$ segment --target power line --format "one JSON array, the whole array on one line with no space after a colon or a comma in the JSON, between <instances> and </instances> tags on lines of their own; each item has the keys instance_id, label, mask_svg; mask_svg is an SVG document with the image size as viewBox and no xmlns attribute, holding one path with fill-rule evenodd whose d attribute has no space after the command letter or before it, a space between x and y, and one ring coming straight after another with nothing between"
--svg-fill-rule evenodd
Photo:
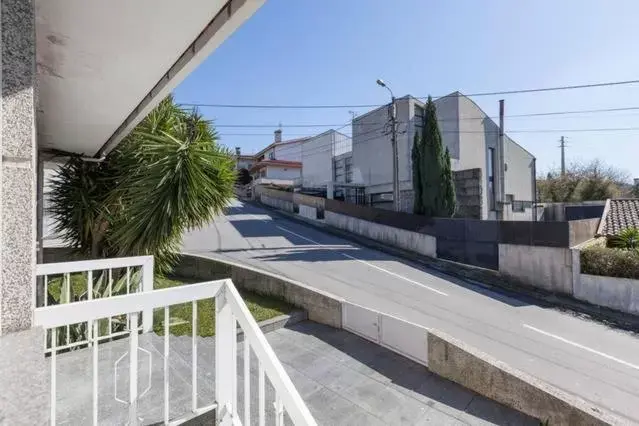
<instances>
[{"instance_id":1,"label":"power line","mask_svg":"<svg viewBox=\"0 0 639 426\"><path fill-rule=\"evenodd\" d=\"M553 133L586 132L606 132L629 131L639 131L639 127L626 127L624 128L596 128L574 129L532 129L512 130L508 130L507 133ZM458 134L498 134L498 131L459 131L451 130L449 131L443 130L439 133L445 134L449 133ZM272 135L268 133L222 133L217 136L258 136L263 137ZM303 137L310 137L315 135L305 135L300 134L290 136Z\"/></svg>"},{"instance_id":2,"label":"power line","mask_svg":"<svg viewBox=\"0 0 639 426\"><path fill-rule=\"evenodd\" d=\"M387 104L331 105L300 105L252 104L219 104L197 103L182 103L181 106L209 107L218 108L242 108L265 109L315 109L366 108L376 108ZM475 93L464 95L461 96L472 97L506 95L532 93L558 91L580 89L626 85L639 83L639 80L627 80L625 81L618 81L597 83L576 85L559 86L543 88L537 88ZM451 95L444 95L442 96L436 96L431 98L436 99ZM420 97L416 97L416 99L427 99L427 95Z\"/></svg>"},{"instance_id":3,"label":"power line","mask_svg":"<svg viewBox=\"0 0 639 426\"><path fill-rule=\"evenodd\" d=\"M577 110L567 111L558 111L518 114L506 115L505 118L516 118L546 116L565 115L592 113L617 112L639 110L639 106L612 108L600 109ZM351 124L350 122L345 125L339 124L311 123L301 124L296 124L281 125L269 124L213 124L217 128L276 128L280 127L287 128L296 128L331 127L342 126L341 129ZM438 122L472 120L497 119L497 116L480 116L476 117L463 117L447 119L439 119ZM356 122L357 125L378 124L376 123ZM406 122L401 123L406 124Z\"/></svg>"}]
</instances>

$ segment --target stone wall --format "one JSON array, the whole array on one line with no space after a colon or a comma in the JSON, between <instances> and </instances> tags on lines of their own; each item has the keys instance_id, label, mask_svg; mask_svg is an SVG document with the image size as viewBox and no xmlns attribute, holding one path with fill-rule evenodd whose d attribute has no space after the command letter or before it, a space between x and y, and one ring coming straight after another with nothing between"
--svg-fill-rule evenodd
<instances>
[{"instance_id":1,"label":"stone wall","mask_svg":"<svg viewBox=\"0 0 639 426\"><path fill-rule=\"evenodd\" d=\"M455 217L481 219L482 209L482 176L481 169L476 168L474 169L462 170L453 172L453 179L455 188L457 209L456 209Z\"/></svg>"}]
</instances>

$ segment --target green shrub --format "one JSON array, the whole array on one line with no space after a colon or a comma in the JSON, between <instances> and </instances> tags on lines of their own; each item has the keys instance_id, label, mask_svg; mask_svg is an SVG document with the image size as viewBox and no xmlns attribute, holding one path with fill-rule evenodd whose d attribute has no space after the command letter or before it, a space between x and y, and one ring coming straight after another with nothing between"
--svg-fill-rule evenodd
<instances>
[{"instance_id":1,"label":"green shrub","mask_svg":"<svg viewBox=\"0 0 639 426\"><path fill-rule=\"evenodd\" d=\"M624 250L599 247L583 249L580 254L581 264L581 272L586 274L626 278L639 279L639 252L635 250Z\"/></svg>"}]
</instances>

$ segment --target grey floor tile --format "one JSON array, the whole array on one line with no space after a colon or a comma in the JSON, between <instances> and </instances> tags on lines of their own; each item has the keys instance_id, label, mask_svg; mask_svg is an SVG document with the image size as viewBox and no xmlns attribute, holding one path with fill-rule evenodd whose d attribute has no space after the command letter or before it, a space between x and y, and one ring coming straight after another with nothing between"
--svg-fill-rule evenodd
<instances>
[{"instance_id":1,"label":"grey floor tile","mask_svg":"<svg viewBox=\"0 0 639 426\"><path fill-rule=\"evenodd\" d=\"M457 418L436 410L428 410L423 417L419 419L415 422L415 426L464 426L469 425L461 420Z\"/></svg>"},{"instance_id":2,"label":"grey floor tile","mask_svg":"<svg viewBox=\"0 0 639 426\"><path fill-rule=\"evenodd\" d=\"M467 408L465 413L459 417L471 425L493 425L510 426L521 425L538 426L539 422L523 414L498 404L486 398L476 395Z\"/></svg>"},{"instance_id":3,"label":"grey floor tile","mask_svg":"<svg viewBox=\"0 0 639 426\"><path fill-rule=\"evenodd\" d=\"M267 339L311 412L321 425L393 425L534 424L529 418L430 373L423 367L388 350L349 333L309 322L304 322L266 334ZM88 424L91 420L92 363L90 350L78 350L60 357L58 365L58 421L70 424ZM140 336L140 345L152 353L150 377L145 356L140 356L139 371L140 392L150 380L151 388L141 399L139 415L145 423L162 420L164 388L163 337L150 333ZM190 336L171 336L169 365L171 418L175 419L191 410L191 380L192 342ZM128 340L100 344L100 412L100 423L119 424L126 422L127 406L115 401L114 362L128 351ZM250 401L251 424L256 424L259 415L258 362L255 352L251 352L249 378L244 377L243 343L238 343L237 363L238 369L238 412L243 418L245 401ZM214 401L215 371L215 338L198 338L198 407ZM267 378L265 393L265 413L267 424L274 421L275 390ZM125 400L128 396L128 376L123 369L118 380L118 391ZM245 378L250 381L250 395L244 395ZM129 367L126 355L121 362L122 368ZM287 414L285 424L293 424Z\"/></svg>"}]
</instances>

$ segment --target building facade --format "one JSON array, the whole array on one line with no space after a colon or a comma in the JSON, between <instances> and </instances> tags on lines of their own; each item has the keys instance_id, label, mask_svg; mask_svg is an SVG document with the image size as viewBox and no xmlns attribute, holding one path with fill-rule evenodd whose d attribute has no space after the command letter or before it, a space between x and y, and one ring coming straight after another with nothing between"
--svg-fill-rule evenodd
<instances>
[{"instance_id":1,"label":"building facade","mask_svg":"<svg viewBox=\"0 0 639 426\"><path fill-rule=\"evenodd\" d=\"M499 136L498 125L471 99L457 92L436 100L437 115L443 143L449 149L456 188L458 211L458 216L484 219L496 219L498 208L494 182L496 178L496 153ZM353 120L353 182L365 184L368 198L380 207L392 208L392 152L388 105L376 109ZM504 219L521 220L532 220L532 206L535 190L535 157L505 135L504 140L505 196ZM415 135L421 133L425 106L423 102L410 96L406 96L396 100L397 133L400 193L400 206L402 211L412 211L413 199L411 152Z\"/></svg>"},{"instance_id":2,"label":"building facade","mask_svg":"<svg viewBox=\"0 0 639 426\"><path fill-rule=\"evenodd\" d=\"M326 187L327 183L335 180L335 159L344 155L348 156L352 149L352 143L351 138L335 130L332 129L316 136L306 139L302 145L302 162L301 187L315 188Z\"/></svg>"}]
</instances>

